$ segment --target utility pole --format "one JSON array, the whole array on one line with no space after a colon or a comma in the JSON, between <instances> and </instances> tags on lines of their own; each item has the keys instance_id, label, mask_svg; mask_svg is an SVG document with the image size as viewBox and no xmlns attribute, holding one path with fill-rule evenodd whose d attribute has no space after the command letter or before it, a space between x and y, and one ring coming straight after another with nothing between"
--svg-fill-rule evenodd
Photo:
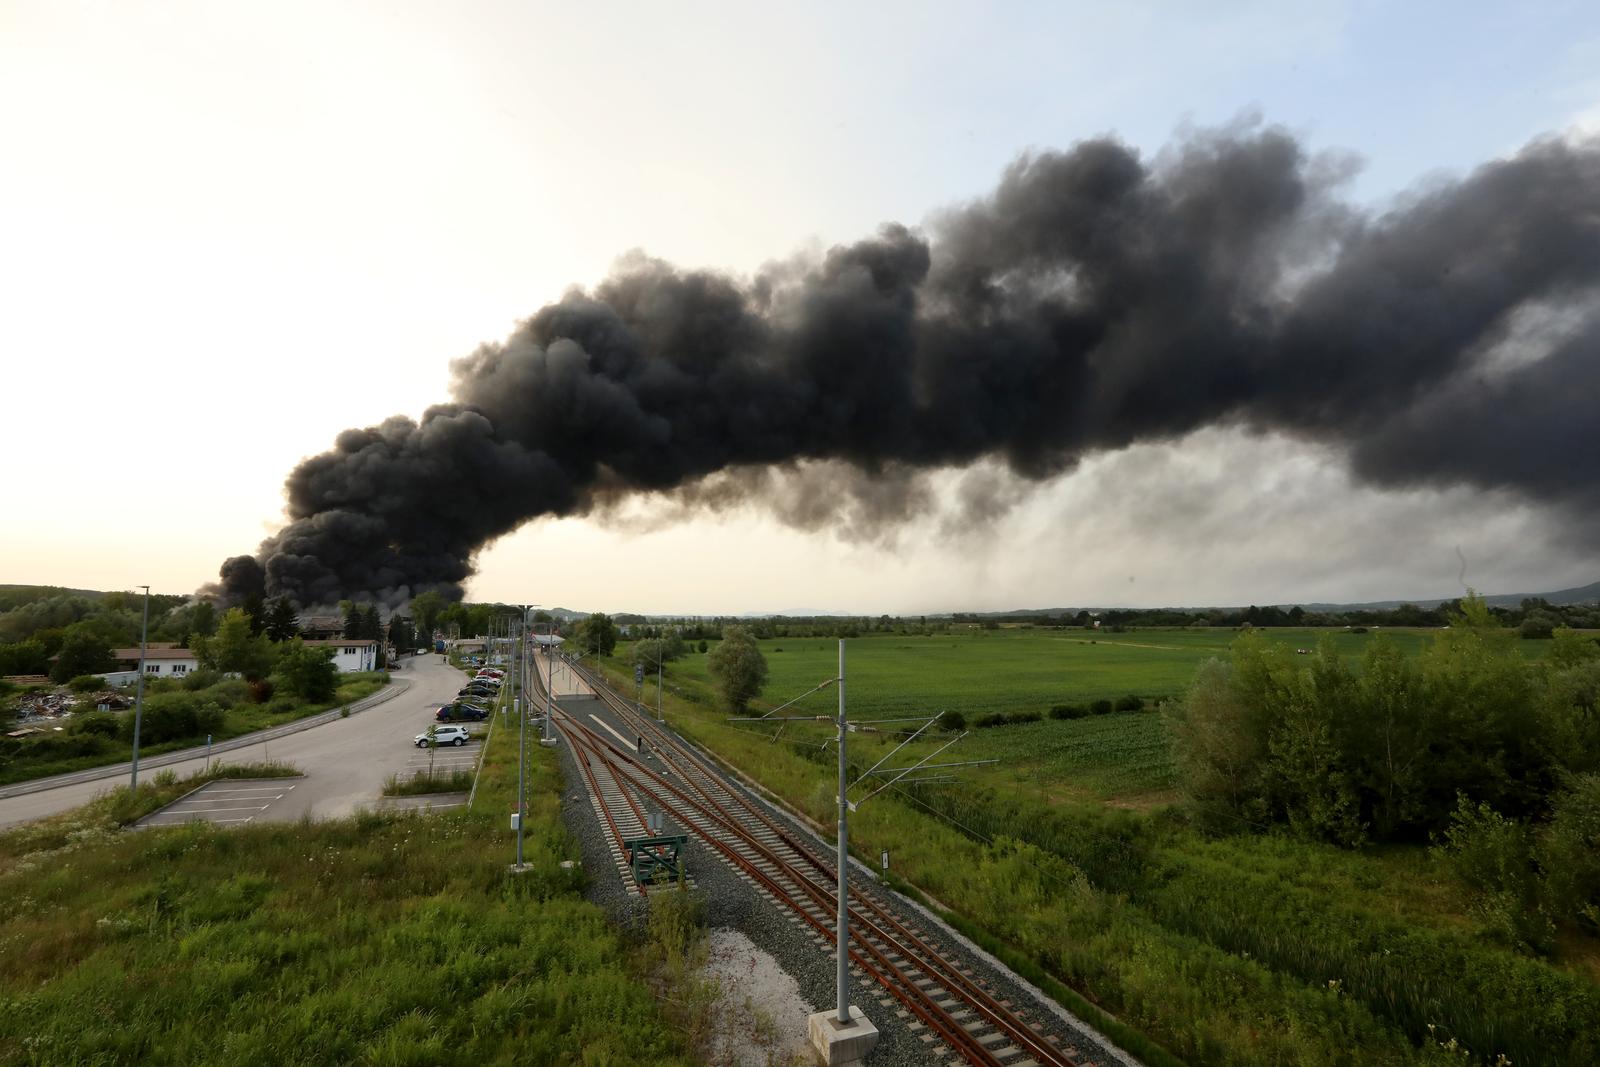
<instances>
[{"instance_id":1,"label":"utility pole","mask_svg":"<svg viewBox=\"0 0 1600 1067\"><path fill-rule=\"evenodd\" d=\"M142 720L142 702L147 652L149 585L142 586L144 595L139 666L136 684L136 704L135 723L132 742L132 756L130 790L136 791L138 787L138 777L139 755Z\"/></svg>"},{"instance_id":2,"label":"utility pole","mask_svg":"<svg viewBox=\"0 0 1600 1067\"><path fill-rule=\"evenodd\" d=\"M664 655L664 644L658 641L657 652L657 676L658 698L657 719L658 723L664 723L662 688L662 675Z\"/></svg>"}]
</instances>

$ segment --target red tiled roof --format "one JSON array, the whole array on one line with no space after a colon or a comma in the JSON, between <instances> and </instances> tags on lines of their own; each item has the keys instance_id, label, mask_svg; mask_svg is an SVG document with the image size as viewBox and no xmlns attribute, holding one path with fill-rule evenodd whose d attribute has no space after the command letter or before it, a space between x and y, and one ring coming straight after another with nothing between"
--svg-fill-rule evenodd
<instances>
[{"instance_id":1,"label":"red tiled roof","mask_svg":"<svg viewBox=\"0 0 1600 1067\"><path fill-rule=\"evenodd\" d=\"M145 660L194 660L196 656L193 650L172 645L151 645L146 647ZM137 661L140 657L140 648L134 647L130 649L112 649L112 656L119 661Z\"/></svg>"}]
</instances>

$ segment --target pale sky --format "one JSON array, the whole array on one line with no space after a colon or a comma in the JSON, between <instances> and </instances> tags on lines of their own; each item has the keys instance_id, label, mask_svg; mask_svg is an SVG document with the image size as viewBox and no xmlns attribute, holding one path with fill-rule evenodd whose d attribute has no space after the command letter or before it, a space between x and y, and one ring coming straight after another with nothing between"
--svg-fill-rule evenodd
<instances>
[{"instance_id":1,"label":"pale sky","mask_svg":"<svg viewBox=\"0 0 1600 1067\"><path fill-rule=\"evenodd\" d=\"M1438 175L1458 175L1541 134L1600 128L1600 9L1589 3L840 4L126 3L0 2L0 344L9 450L0 581L187 592L280 524L284 475L342 431L447 400L448 364L636 248L679 264L744 273L801 250L824 248L986 193L1017 153L1111 133L1153 154L1181 127L1224 124L1251 113L1366 161L1353 195L1374 206ZM1552 589L1596 580L1600 564L1535 508L1470 490L1386 493L1352 484L1339 458L1303 444L1212 429L1180 442L1094 457L979 533L946 534L935 520L903 529L892 546L788 529L756 511L672 522L648 505L630 519L536 521L483 552L471 597L591 609L697 613L800 610L899 612L1111 604L1232 604L1451 595L1465 582L1490 593Z\"/></svg>"}]
</instances>

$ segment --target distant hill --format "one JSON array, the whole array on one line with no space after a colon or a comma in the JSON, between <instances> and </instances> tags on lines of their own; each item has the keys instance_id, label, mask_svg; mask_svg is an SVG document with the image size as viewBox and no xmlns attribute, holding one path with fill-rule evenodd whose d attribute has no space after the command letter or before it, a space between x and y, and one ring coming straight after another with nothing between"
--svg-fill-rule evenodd
<instances>
[{"instance_id":1,"label":"distant hill","mask_svg":"<svg viewBox=\"0 0 1600 1067\"><path fill-rule=\"evenodd\" d=\"M1518 607L1525 598L1538 597L1558 606L1594 603L1600 602L1600 580L1584 586L1543 593L1518 593L1485 595L1484 599L1489 606L1511 608ZM1348 604L1302 604L1306 610L1326 611L1335 610L1391 610L1408 602L1427 609L1458 598L1453 596L1432 599L1396 600Z\"/></svg>"},{"instance_id":2,"label":"distant hill","mask_svg":"<svg viewBox=\"0 0 1600 1067\"><path fill-rule=\"evenodd\" d=\"M1525 598L1542 598L1555 606L1600 603L1600 580L1584 586L1544 593L1511 593L1483 595L1487 604L1494 607L1517 608ZM1354 603L1302 602L1259 603L1261 607L1272 606L1287 608L1297 605L1308 611L1327 612L1371 610L1375 611L1392 610L1406 603L1429 609L1457 599L1461 594L1445 597L1404 599ZM977 616L1016 616L1073 614L1082 609L1057 607L1006 611L965 613ZM1209 610L1236 610L1249 606L1244 604L1233 605L1173 606L1155 610L1192 611ZM1091 611L1122 607L1122 605L1094 605L1087 608Z\"/></svg>"}]
</instances>

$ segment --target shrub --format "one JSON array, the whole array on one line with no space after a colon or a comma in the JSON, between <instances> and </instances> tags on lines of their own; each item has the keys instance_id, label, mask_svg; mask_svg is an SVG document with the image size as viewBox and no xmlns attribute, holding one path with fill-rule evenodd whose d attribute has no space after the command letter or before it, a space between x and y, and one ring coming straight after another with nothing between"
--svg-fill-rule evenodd
<instances>
[{"instance_id":1,"label":"shrub","mask_svg":"<svg viewBox=\"0 0 1600 1067\"><path fill-rule=\"evenodd\" d=\"M1579 922L1593 929L1600 929L1600 774L1577 776L1570 788L1556 798L1551 823L1537 846L1537 855L1544 874L1541 896L1548 910L1557 918Z\"/></svg>"},{"instance_id":2,"label":"shrub","mask_svg":"<svg viewBox=\"0 0 1600 1067\"><path fill-rule=\"evenodd\" d=\"M1142 710L1144 703L1141 697L1134 695L1128 695L1118 699L1115 703L1114 709L1119 712L1126 712Z\"/></svg>"},{"instance_id":3,"label":"shrub","mask_svg":"<svg viewBox=\"0 0 1600 1067\"><path fill-rule=\"evenodd\" d=\"M1532 612L1522 622L1519 628L1521 639L1552 639L1554 629L1560 624L1560 620L1545 612Z\"/></svg>"},{"instance_id":4,"label":"shrub","mask_svg":"<svg viewBox=\"0 0 1600 1067\"><path fill-rule=\"evenodd\" d=\"M204 690L206 697L224 709L230 709L251 701L253 696L251 684L240 678L223 678Z\"/></svg>"},{"instance_id":5,"label":"shrub","mask_svg":"<svg viewBox=\"0 0 1600 1067\"><path fill-rule=\"evenodd\" d=\"M1072 720L1086 717L1089 713L1088 709L1080 704L1063 704L1053 706L1050 710L1050 718L1057 720Z\"/></svg>"},{"instance_id":6,"label":"shrub","mask_svg":"<svg viewBox=\"0 0 1600 1067\"><path fill-rule=\"evenodd\" d=\"M964 715L958 711L951 709L943 712L940 717L940 727L949 731L960 731L965 729L967 723Z\"/></svg>"},{"instance_id":7,"label":"shrub","mask_svg":"<svg viewBox=\"0 0 1600 1067\"><path fill-rule=\"evenodd\" d=\"M1089 706L1090 712L1095 715L1103 715L1111 713L1114 707L1113 702L1108 699L1099 699L1092 702Z\"/></svg>"},{"instance_id":8,"label":"shrub","mask_svg":"<svg viewBox=\"0 0 1600 1067\"><path fill-rule=\"evenodd\" d=\"M1473 910L1494 933L1516 946L1539 951L1547 951L1554 935L1548 918L1535 905L1532 836L1527 827L1500 814L1484 802L1474 805L1462 794L1441 845L1434 850L1458 880L1473 893Z\"/></svg>"},{"instance_id":9,"label":"shrub","mask_svg":"<svg viewBox=\"0 0 1600 1067\"><path fill-rule=\"evenodd\" d=\"M250 702L257 704L264 704L272 699L275 689L275 683L270 679L260 679L249 682Z\"/></svg>"},{"instance_id":10,"label":"shrub","mask_svg":"<svg viewBox=\"0 0 1600 1067\"><path fill-rule=\"evenodd\" d=\"M119 734L120 727L117 716L106 712L91 712L75 715L69 728L72 732L114 738Z\"/></svg>"},{"instance_id":11,"label":"shrub","mask_svg":"<svg viewBox=\"0 0 1600 1067\"><path fill-rule=\"evenodd\" d=\"M189 691L197 691L215 686L224 679L220 672L204 668L200 668L186 675L183 681L184 688Z\"/></svg>"},{"instance_id":12,"label":"shrub","mask_svg":"<svg viewBox=\"0 0 1600 1067\"><path fill-rule=\"evenodd\" d=\"M221 729L224 719L222 708L195 693L159 694L146 699L140 729L141 743L152 744L173 740L197 739ZM122 716L120 725L124 740L131 740L134 727L134 715Z\"/></svg>"},{"instance_id":13,"label":"shrub","mask_svg":"<svg viewBox=\"0 0 1600 1067\"><path fill-rule=\"evenodd\" d=\"M105 677L97 675L80 675L73 678L67 683L69 688L76 693L88 693L104 688L106 684Z\"/></svg>"},{"instance_id":14,"label":"shrub","mask_svg":"<svg viewBox=\"0 0 1600 1067\"><path fill-rule=\"evenodd\" d=\"M97 734L71 731L58 734L49 734L28 739L17 753L18 761L45 761L103 754L107 748L103 738Z\"/></svg>"},{"instance_id":15,"label":"shrub","mask_svg":"<svg viewBox=\"0 0 1600 1067\"><path fill-rule=\"evenodd\" d=\"M1008 722L1007 716L1002 713L989 713L976 718L973 723L974 727L979 728L986 728L1004 725Z\"/></svg>"}]
</instances>

